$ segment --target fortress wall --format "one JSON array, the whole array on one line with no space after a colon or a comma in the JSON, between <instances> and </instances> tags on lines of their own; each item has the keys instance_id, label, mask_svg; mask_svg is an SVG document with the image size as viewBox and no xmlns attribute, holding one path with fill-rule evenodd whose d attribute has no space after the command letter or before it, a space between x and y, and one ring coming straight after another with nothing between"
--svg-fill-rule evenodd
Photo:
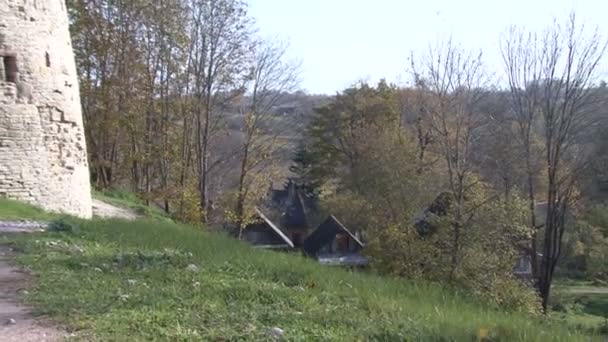
<instances>
[{"instance_id":1,"label":"fortress wall","mask_svg":"<svg viewBox=\"0 0 608 342\"><path fill-rule=\"evenodd\" d=\"M62 212L82 217L91 217L91 202L89 174L76 68L71 43L66 9L63 0L0 0L0 195L31 202L53 211Z\"/></svg>"}]
</instances>

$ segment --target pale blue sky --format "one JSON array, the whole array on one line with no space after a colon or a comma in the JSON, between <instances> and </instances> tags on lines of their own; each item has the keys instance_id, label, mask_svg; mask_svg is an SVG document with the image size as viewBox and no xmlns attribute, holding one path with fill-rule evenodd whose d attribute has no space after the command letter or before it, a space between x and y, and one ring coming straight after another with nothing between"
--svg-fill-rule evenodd
<instances>
[{"instance_id":1,"label":"pale blue sky","mask_svg":"<svg viewBox=\"0 0 608 342\"><path fill-rule=\"evenodd\" d=\"M523 25L531 29L541 29L552 22L553 18L566 19L571 10L575 10L579 19L584 21L590 26L600 26L603 31L608 30L608 0L419 0L249 0L250 13L256 20L258 29L263 36L277 36L291 44L289 56L302 62L302 88L312 93L334 93L359 80L366 80L374 82L383 77L395 83L405 79L410 51L420 56L428 51L429 44L434 45L449 38L469 49L483 50L485 63L491 70L502 67L498 43L500 36L511 25Z\"/></svg>"}]
</instances>

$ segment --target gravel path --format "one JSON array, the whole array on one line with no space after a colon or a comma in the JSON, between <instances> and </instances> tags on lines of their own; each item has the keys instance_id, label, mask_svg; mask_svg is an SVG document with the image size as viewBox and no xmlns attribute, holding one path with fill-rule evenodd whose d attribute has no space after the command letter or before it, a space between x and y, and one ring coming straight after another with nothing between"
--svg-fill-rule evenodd
<instances>
[{"instance_id":1,"label":"gravel path","mask_svg":"<svg viewBox=\"0 0 608 342\"><path fill-rule=\"evenodd\" d=\"M29 221L21 220L23 221L0 221L0 233L19 233L38 232L43 231L47 226L47 224L43 222Z\"/></svg>"}]
</instances>

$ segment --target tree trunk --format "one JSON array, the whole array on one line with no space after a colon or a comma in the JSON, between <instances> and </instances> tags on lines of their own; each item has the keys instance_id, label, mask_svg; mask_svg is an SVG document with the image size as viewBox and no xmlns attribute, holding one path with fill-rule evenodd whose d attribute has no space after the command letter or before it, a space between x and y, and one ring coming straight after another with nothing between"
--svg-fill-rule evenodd
<instances>
[{"instance_id":1,"label":"tree trunk","mask_svg":"<svg viewBox=\"0 0 608 342\"><path fill-rule=\"evenodd\" d=\"M247 174L248 152L248 146L246 146L244 152L243 158L241 162L240 170L238 191L238 195L235 212L237 220L236 219L237 228L239 229L239 233L238 238L242 239L243 228L244 218L244 204L246 195L245 192L245 179Z\"/></svg>"}]
</instances>

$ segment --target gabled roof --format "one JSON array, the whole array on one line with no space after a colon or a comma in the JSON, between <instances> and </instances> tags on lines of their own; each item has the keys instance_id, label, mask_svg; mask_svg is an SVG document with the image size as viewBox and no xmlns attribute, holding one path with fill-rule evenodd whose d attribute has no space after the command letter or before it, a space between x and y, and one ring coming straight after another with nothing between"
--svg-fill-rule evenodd
<instances>
[{"instance_id":1,"label":"gabled roof","mask_svg":"<svg viewBox=\"0 0 608 342\"><path fill-rule=\"evenodd\" d=\"M364 244L344 225L334 216L332 215L330 215L330 219L332 219L336 222L335 223L339 225L341 229L349 235L360 247L364 247Z\"/></svg>"},{"instance_id":2,"label":"gabled roof","mask_svg":"<svg viewBox=\"0 0 608 342\"><path fill-rule=\"evenodd\" d=\"M297 228L303 228L307 229L309 226L309 216L316 212L317 208L315 199L308 195L290 178L282 190L270 190L270 206L282 214L279 223L281 227L290 229Z\"/></svg>"},{"instance_id":3,"label":"gabled roof","mask_svg":"<svg viewBox=\"0 0 608 342\"><path fill-rule=\"evenodd\" d=\"M256 212L269 227L290 247L293 248L294 246L293 242L269 219L256 207L255 210Z\"/></svg>"},{"instance_id":4,"label":"gabled roof","mask_svg":"<svg viewBox=\"0 0 608 342\"><path fill-rule=\"evenodd\" d=\"M349 235L360 247L364 247L364 244L334 216L330 215L303 243L303 248L306 253L310 255L315 255L325 246L329 244L334 240L336 235L341 231Z\"/></svg>"}]
</instances>

